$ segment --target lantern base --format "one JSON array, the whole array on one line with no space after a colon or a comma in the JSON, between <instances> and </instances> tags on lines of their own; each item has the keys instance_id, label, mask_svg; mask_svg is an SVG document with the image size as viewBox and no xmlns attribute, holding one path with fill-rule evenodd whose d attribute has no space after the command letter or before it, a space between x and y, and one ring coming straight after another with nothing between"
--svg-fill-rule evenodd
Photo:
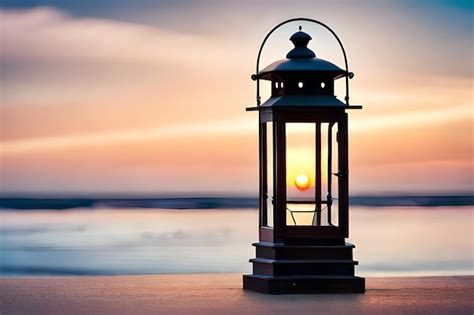
<instances>
[{"instance_id":1,"label":"lantern base","mask_svg":"<svg viewBox=\"0 0 474 315\"><path fill-rule=\"evenodd\" d=\"M365 278L354 276L295 276L277 277L261 275L243 275L243 289L269 294L310 294L321 293L325 294L344 293L365 293Z\"/></svg>"},{"instance_id":2,"label":"lantern base","mask_svg":"<svg viewBox=\"0 0 474 315\"><path fill-rule=\"evenodd\" d=\"M365 279L355 276L355 266L359 263L353 260L353 250L355 246L349 243L344 243L344 238L335 242L331 240L320 240L310 243L284 243L262 242L254 243L256 250L256 258L249 259L253 266L253 275L243 275L243 288L264 293L276 294L297 293L365 293Z\"/></svg>"}]
</instances>

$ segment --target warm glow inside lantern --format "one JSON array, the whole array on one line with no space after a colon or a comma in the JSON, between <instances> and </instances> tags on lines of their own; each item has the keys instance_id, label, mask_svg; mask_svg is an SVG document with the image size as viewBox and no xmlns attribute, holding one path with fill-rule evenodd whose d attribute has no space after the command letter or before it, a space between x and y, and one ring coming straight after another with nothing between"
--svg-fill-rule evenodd
<instances>
[{"instance_id":1,"label":"warm glow inside lantern","mask_svg":"<svg viewBox=\"0 0 474 315\"><path fill-rule=\"evenodd\" d=\"M257 106L247 109L259 112L260 197L259 242L255 244L258 258L252 259L255 274L244 276L244 288L270 293L345 292L364 292L364 279L354 276L355 263L352 259L352 245L345 242L348 232L349 187L348 176L348 120L346 110L362 108L349 104L349 91L348 80L354 76L347 70L347 59L341 42L332 30L321 22L308 19L293 19L280 24L269 33L262 44L257 61L257 73L251 77L257 81ZM323 26L335 36L341 46L346 64L345 71L329 61L318 58L308 46L311 37L301 29L290 37L294 47L283 60L274 62L259 72L258 65L263 46L271 33L280 26L295 20L311 21ZM346 85L346 96L343 103L334 94L334 81L344 77ZM271 97L260 105L260 79L271 83ZM341 254L334 254L335 250L340 250Z\"/></svg>"}]
</instances>

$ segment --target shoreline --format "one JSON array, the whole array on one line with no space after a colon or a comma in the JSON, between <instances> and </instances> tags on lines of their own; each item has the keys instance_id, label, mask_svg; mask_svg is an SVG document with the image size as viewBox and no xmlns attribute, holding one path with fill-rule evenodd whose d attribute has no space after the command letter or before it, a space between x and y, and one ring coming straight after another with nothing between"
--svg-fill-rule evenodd
<instances>
[{"instance_id":1,"label":"shoreline","mask_svg":"<svg viewBox=\"0 0 474 315\"><path fill-rule=\"evenodd\" d=\"M232 209L237 208L254 209L258 208L258 197L227 196L215 197L210 196L192 197L93 197L58 197L5 196L0 195L0 210L6 211L11 210L64 210L82 208L90 209L103 208L133 208L156 209L173 209L177 210L198 209ZM364 196L353 196L349 198L350 206L377 207L427 207L431 208L442 207L465 207L474 205L474 195L434 195Z\"/></svg>"},{"instance_id":2,"label":"shoreline","mask_svg":"<svg viewBox=\"0 0 474 315\"><path fill-rule=\"evenodd\" d=\"M242 289L242 274L164 274L162 275L117 276L17 277L0 277L0 312L7 314L26 314L34 310L35 314L153 314L204 314L208 313L225 314L260 314L264 313L289 314L314 314L316 309L320 314L384 314L471 314L474 310L474 276L383 277L371 277L366 279L366 294L266 295Z\"/></svg>"}]
</instances>

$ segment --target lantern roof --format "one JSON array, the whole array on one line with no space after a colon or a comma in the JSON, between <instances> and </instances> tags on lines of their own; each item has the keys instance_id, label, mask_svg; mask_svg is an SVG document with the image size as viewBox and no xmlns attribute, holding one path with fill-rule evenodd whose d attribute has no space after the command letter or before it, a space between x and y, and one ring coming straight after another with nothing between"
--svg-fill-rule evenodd
<instances>
[{"instance_id":1,"label":"lantern roof","mask_svg":"<svg viewBox=\"0 0 474 315\"><path fill-rule=\"evenodd\" d=\"M310 95L305 94L301 95L289 95L273 96L266 100L262 105L247 107L246 111L258 111L268 109L275 110L284 109L288 109L295 110L293 109L314 110L343 110L362 109L362 105L349 105L340 100L335 95Z\"/></svg>"},{"instance_id":2,"label":"lantern roof","mask_svg":"<svg viewBox=\"0 0 474 315\"><path fill-rule=\"evenodd\" d=\"M310 108L314 109L318 108L323 109L325 108L330 109L360 109L363 107L360 105L348 105L343 102L334 96L328 95L284 95L282 96L272 97L259 106L253 107L248 107L247 111L261 110L267 108L271 108L275 109L280 108L294 108L292 109L301 108Z\"/></svg>"},{"instance_id":3,"label":"lantern roof","mask_svg":"<svg viewBox=\"0 0 474 315\"><path fill-rule=\"evenodd\" d=\"M316 107L320 106L325 107L347 107L347 105L338 99L334 96L324 95L283 95L285 96L272 97L270 98L260 106L265 107L272 107L291 106L289 107L297 106L308 107L306 106Z\"/></svg>"},{"instance_id":4,"label":"lantern roof","mask_svg":"<svg viewBox=\"0 0 474 315\"><path fill-rule=\"evenodd\" d=\"M308 43L312 39L310 35L300 30L291 36L290 39L293 43L295 47L286 55L286 59L284 59L274 62L266 67L258 73L258 78L269 80L279 79L287 73L293 72L303 72L306 74L322 74L336 79L346 76L347 72L336 65L330 62L320 58L317 58L315 53L307 47Z\"/></svg>"}]
</instances>

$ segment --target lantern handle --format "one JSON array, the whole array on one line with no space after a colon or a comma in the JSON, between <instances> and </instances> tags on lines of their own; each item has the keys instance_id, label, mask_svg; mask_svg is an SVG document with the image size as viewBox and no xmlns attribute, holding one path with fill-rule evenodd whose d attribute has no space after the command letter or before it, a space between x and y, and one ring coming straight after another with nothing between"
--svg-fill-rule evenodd
<instances>
[{"instance_id":1,"label":"lantern handle","mask_svg":"<svg viewBox=\"0 0 474 315\"><path fill-rule=\"evenodd\" d=\"M337 35L330 27L323 23L317 20L308 18L293 18L282 22L275 26L265 37L260 47L257 58L256 65L256 74L252 75L252 79L256 81L256 94L257 106L260 106L261 102L260 92L260 88L259 67L261 54L264 46L270 36L275 30L288 23L296 21L303 21L312 22L321 26L328 30L336 39L342 51L344 59L346 73L345 78L346 92L345 101L347 106L349 106L349 79L353 79L354 75L351 71L349 73L347 57L343 44Z\"/></svg>"}]
</instances>

